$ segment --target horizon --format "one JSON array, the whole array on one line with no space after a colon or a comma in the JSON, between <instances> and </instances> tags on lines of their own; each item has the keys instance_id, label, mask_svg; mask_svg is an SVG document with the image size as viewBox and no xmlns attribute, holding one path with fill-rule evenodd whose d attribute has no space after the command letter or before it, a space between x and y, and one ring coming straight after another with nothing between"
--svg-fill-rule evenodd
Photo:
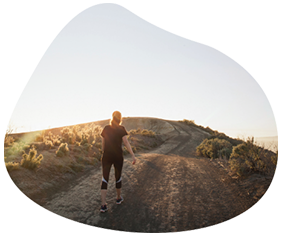
<instances>
[{"instance_id":1,"label":"horizon","mask_svg":"<svg viewBox=\"0 0 282 236\"><path fill-rule=\"evenodd\" d=\"M28 130L22 129L19 133L17 127L12 127L14 128L11 134L19 134L33 132L37 132L45 130L55 129L59 129L65 127L69 127L77 125L84 125L84 124L100 122L109 120L112 118L106 118L108 119L103 119L86 122L73 124L65 125L62 126L48 127L41 129L32 130ZM255 139L266 138L278 138L278 135L274 136L248 136L240 135L243 137L236 136L238 137L231 136L222 131L216 130L209 126L203 126L204 128L208 127L215 131L217 131L221 133L223 133L232 138L236 138L243 139L250 137L254 137ZM145 118L151 119L155 119L173 121L181 121L185 119L179 119L173 120L175 119L168 119L155 117L151 117L133 116L124 116L126 117L122 117L122 119L135 118L142 118L147 119ZM195 122L196 125L201 125L199 124L198 124ZM193 119L192 121L194 121ZM121 124L122 126L122 123Z\"/></svg>"},{"instance_id":2,"label":"horizon","mask_svg":"<svg viewBox=\"0 0 282 236\"><path fill-rule=\"evenodd\" d=\"M91 7L74 17L62 30L54 40L40 61L24 90L17 104L11 117L11 122L20 130L42 130L51 127L61 127L107 119L111 117L112 111L120 110L123 116L138 117L157 117L161 119L176 120L194 120L196 124L209 127L232 137L245 136L263 137L278 136L275 120L271 107L266 96L256 81L239 65L231 59L215 49L172 34L149 23L124 8L114 4L105 4Z\"/></svg>"}]
</instances>

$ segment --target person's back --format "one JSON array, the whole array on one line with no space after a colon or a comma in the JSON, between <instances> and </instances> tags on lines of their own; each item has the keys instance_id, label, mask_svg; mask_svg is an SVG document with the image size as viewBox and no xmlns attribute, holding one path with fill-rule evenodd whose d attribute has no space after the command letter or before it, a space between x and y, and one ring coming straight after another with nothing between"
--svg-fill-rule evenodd
<instances>
[{"instance_id":1,"label":"person's back","mask_svg":"<svg viewBox=\"0 0 282 236\"><path fill-rule=\"evenodd\" d=\"M122 142L123 142L127 149L130 153L133 160L132 164L135 164L136 161L135 156L127 139L127 132L124 127L120 125L122 117L120 112L116 111L112 114L112 119L109 125L105 126L101 134L102 138L102 148L103 154L101 162L102 162L102 174L101 193L101 197L102 203L100 211L103 212L107 211L106 196L109 177L111 166L114 165L116 182L117 199L115 203L120 204L124 200L121 196L121 192L122 180L121 176L123 163L123 159Z\"/></svg>"},{"instance_id":2,"label":"person's back","mask_svg":"<svg viewBox=\"0 0 282 236\"><path fill-rule=\"evenodd\" d=\"M107 125L101 134L104 139L105 144L104 149L104 154L109 153L109 154L114 156L114 158L117 154L118 156L122 155L122 137L125 135L127 135L127 133L124 127L119 125L120 126L117 126Z\"/></svg>"}]
</instances>

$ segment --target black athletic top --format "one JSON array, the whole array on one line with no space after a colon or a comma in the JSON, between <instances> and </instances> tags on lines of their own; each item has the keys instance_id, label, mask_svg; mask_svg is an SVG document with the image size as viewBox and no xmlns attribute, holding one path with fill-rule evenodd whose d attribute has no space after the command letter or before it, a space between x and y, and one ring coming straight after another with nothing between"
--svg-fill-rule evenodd
<instances>
[{"instance_id":1,"label":"black athletic top","mask_svg":"<svg viewBox=\"0 0 282 236\"><path fill-rule=\"evenodd\" d=\"M122 156L122 137L128 134L124 127L122 126L113 127L110 125L106 125L108 126L105 126L101 134L101 135L104 139L105 142L103 143L105 144L104 149L104 153Z\"/></svg>"}]
</instances>

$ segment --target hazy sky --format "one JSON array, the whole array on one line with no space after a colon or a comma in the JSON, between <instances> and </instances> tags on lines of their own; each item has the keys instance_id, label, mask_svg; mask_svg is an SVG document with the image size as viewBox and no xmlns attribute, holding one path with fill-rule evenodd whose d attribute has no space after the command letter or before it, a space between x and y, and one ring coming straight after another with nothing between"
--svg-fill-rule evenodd
<instances>
[{"instance_id":1,"label":"hazy sky","mask_svg":"<svg viewBox=\"0 0 282 236\"><path fill-rule=\"evenodd\" d=\"M269 103L264 93L255 80L239 65L231 59L214 49L177 36L156 27L145 21L118 5L105 4L92 7L79 14L66 26L54 40L39 63L18 102L12 115L11 120L19 132L69 125L105 119L109 118L114 110L120 110L124 116L154 117L175 120L190 119L201 125L210 127L234 137L241 136L276 136L277 132L274 117Z\"/></svg>"}]
</instances>

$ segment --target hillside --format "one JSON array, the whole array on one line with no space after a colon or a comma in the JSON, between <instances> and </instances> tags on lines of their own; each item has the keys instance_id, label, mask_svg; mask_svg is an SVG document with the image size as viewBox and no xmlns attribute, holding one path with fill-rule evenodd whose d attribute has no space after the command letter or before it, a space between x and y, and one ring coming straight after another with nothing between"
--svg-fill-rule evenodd
<instances>
[{"instance_id":1,"label":"hillside","mask_svg":"<svg viewBox=\"0 0 282 236\"><path fill-rule=\"evenodd\" d=\"M137 163L132 166L129 155L124 155L123 182L122 194L125 200L122 205L116 206L114 201L115 197L114 175L112 169L109 184L109 190L107 195L109 211L104 214L99 213L100 201L101 166L99 159L97 139L86 152L84 145L69 144L69 152L67 156L57 157L56 152L57 148L43 149L38 144L38 154L43 154L43 159L39 169L33 170L22 168L10 172L11 177L15 183L27 196L47 209L62 216L82 223L105 228L135 232L168 232L190 230L217 224L232 218L247 210L261 198L271 183L272 177L256 174L243 178L239 178L231 173L224 159L210 159L196 155L196 148L205 139L211 137L209 130L186 122L171 121L152 118L125 118L123 124L130 133L129 139L136 152ZM103 127L110 121L106 120L81 125L81 129L85 127ZM31 137L35 134L15 134L14 137L19 140L27 136ZM63 128L52 129L45 132L59 135ZM20 160L20 154L15 154L7 157L16 161ZM149 130L153 131L154 135L149 135ZM141 135L143 129L147 135Z\"/></svg>"}]
</instances>

